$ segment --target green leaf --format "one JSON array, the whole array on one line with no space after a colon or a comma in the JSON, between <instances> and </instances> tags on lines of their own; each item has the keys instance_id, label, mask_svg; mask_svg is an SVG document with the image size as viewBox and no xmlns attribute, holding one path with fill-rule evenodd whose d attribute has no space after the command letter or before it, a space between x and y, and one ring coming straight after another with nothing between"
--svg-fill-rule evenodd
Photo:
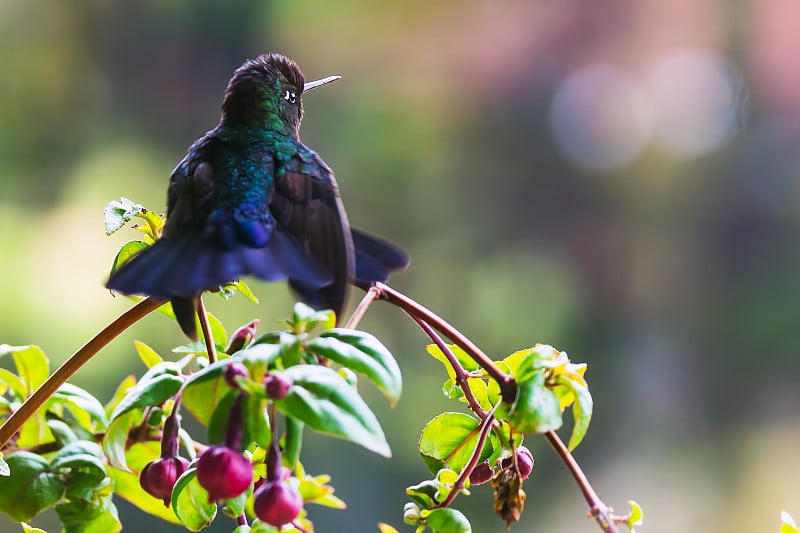
<instances>
[{"instance_id":1,"label":"green leaf","mask_svg":"<svg viewBox=\"0 0 800 533\"><path fill-rule=\"evenodd\" d=\"M65 490L64 483L57 474L50 472L47 460L40 456L29 452L21 451L8 456L7 461L12 475L0 477L0 510L18 522L24 521L28 522L41 511L55 504L64 496Z\"/></svg>"},{"instance_id":2,"label":"green leaf","mask_svg":"<svg viewBox=\"0 0 800 533\"><path fill-rule=\"evenodd\" d=\"M560 374L556 376L556 382L565 386L573 393L575 400L572 406L573 412L574 424L568 445L569 450L572 451L578 446L583 439L588 429L591 419L593 411L593 401L588 388L581 383L565 374Z\"/></svg>"},{"instance_id":3,"label":"green leaf","mask_svg":"<svg viewBox=\"0 0 800 533\"><path fill-rule=\"evenodd\" d=\"M50 466L51 471L60 473L67 486L67 496L73 498L77 493L90 492L103 484L108 475L104 461L102 451L98 445L92 442L84 441L76 441L65 446L52 458Z\"/></svg>"},{"instance_id":4,"label":"green leaf","mask_svg":"<svg viewBox=\"0 0 800 533\"><path fill-rule=\"evenodd\" d=\"M419 451L425 460L432 474L435 474L444 466L460 473L467 464L475 450L479 436L480 420L468 414L455 412L441 414L433 418L423 429L418 446ZM493 456L498 449L503 449L499 437L492 432L488 436L480 455L479 462L483 462Z\"/></svg>"},{"instance_id":5,"label":"green leaf","mask_svg":"<svg viewBox=\"0 0 800 533\"><path fill-rule=\"evenodd\" d=\"M402 390L402 381L400 369L392 355L378 339L368 333L355 330L336 328L323 333L318 337L309 341L306 346L307 350L331 360L366 376L387 396L393 405L397 402Z\"/></svg>"},{"instance_id":6,"label":"green leaf","mask_svg":"<svg viewBox=\"0 0 800 533\"><path fill-rule=\"evenodd\" d=\"M259 446L265 449L271 445L271 431L266 411L267 403L266 399L253 395L246 395L243 400L242 404L243 438L243 443L254 442Z\"/></svg>"},{"instance_id":7,"label":"green leaf","mask_svg":"<svg viewBox=\"0 0 800 533\"><path fill-rule=\"evenodd\" d=\"M141 420L143 413L141 409L128 411L124 414L117 417L110 423L102 442L102 448L108 458L110 464L116 468L125 471L130 471L126 461L126 450L128 437L130 429L133 425L138 424Z\"/></svg>"},{"instance_id":8,"label":"green leaf","mask_svg":"<svg viewBox=\"0 0 800 533\"><path fill-rule=\"evenodd\" d=\"M137 204L126 198L122 197L120 201L111 201L106 204L104 208L104 212L105 230L107 235L111 235L123 227L145 209L139 204Z\"/></svg>"},{"instance_id":9,"label":"green leaf","mask_svg":"<svg viewBox=\"0 0 800 533\"><path fill-rule=\"evenodd\" d=\"M627 518L626 523L631 533L635 533L634 527L643 525L643 510L639 504L633 500L629 500L628 503L631 507L631 510ZM785 532L782 527L780 533L800 533L797 529L786 531Z\"/></svg>"},{"instance_id":10,"label":"green leaf","mask_svg":"<svg viewBox=\"0 0 800 533\"><path fill-rule=\"evenodd\" d=\"M3 368L0 368L0 379L4 384L11 389L18 400L24 400L27 396L27 389L26 385L21 378L7 369Z\"/></svg>"},{"instance_id":11,"label":"green leaf","mask_svg":"<svg viewBox=\"0 0 800 533\"><path fill-rule=\"evenodd\" d=\"M173 488L172 501L172 506L176 515L184 526L191 531L199 531L209 525L215 519L217 508L215 503L209 501L209 494L200 484L196 476L196 468L189 468L177 481Z\"/></svg>"},{"instance_id":12,"label":"green leaf","mask_svg":"<svg viewBox=\"0 0 800 533\"><path fill-rule=\"evenodd\" d=\"M150 246L146 242L135 240L137 241L130 241L123 245L115 257L112 264L111 273L117 272L118 268L140 251Z\"/></svg>"},{"instance_id":13,"label":"green leaf","mask_svg":"<svg viewBox=\"0 0 800 533\"><path fill-rule=\"evenodd\" d=\"M330 368L313 365L298 365L286 369L282 375L292 381L293 385L286 397L276 402L277 407L286 415L297 419L312 429L321 433L349 440L385 457L391 456L391 451L376 417L359 395L357 390L351 386L336 372Z\"/></svg>"},{"instance_id":14,"label":"green leaf","mask_svg":"<svg viewBox=\"0 0 800 533\"><path fill-rule=\"evenodd\" d=\"M135 340L134 343L135 348L140 358L148 369L152 368L158 364L163 362L163 358L154 350L149 346L141 341Z\"/></svg>"},{"instance_id":15,"label":"green leaf","mask_svg":"<svg viewBox=\"0 0 800 533\"><path fill-rule=\"evenodd\" d=\"M513 405L509 408L504 404L500 404L496 414L498 419L507 421L515 433L542 433L560 428L563 421L561 414L561 406L558 401L558 396L545 385L544 371L538 371L532 374L528 373L529 378L524 381L518 381L517 398Z\"/></svg>"},{"instance_id":16,"label":"green leaf","mask_svg":"<svg viewBox=\"0 0 800 533\"><path fill-rule=\"evenodd\" d=\"M0 345L0 358L6 355L11 354L17 369L18 374L26 388L26 397L33 393L39 386L45 382L49 375L49 363L47 358L41 348L35 345L19 346L12 346L5 344ZM11 383L7 384L13 388Z\"/></svg>"},{"instance_id":17,"label":"green leaf","mask_svg":"<svg viewBox=\"0 0 800 533\"><path fill-rule=\"evenodd\" d=\"M128 390L125 396L115 409L111 416L112 421L118 417L134 409L144 407L160 405L179 391L184 382L182 378L168 373L164 373L155 376L150 379L144 379L148 375L143 376L142 380L133 387Z\"/></svg>"},{"instance_id":18,"label":"green leaf","mask_svg":"<svg viewBox=\"0 0 800 533\"><path fill-rule=\"evenodd\" d=\"M68 383L65 383L55 392L52 398L52 402L63 404L70 410L78 423L85 429L90 432L95 431L93 420L97 422L104 428L108 425L108 422L105 411L101 403L92 395L83 389Z\"/></svg>"},{"instance_id":19,"label":"green leaf","mask_svg":"<svg viewBox=\"0 0 800 533\"><path fill-rule=\"evenodd\" d=\"M297 302L293 309L293 317L290 324L294 333L298 333L310 331L317 326L321 326L326 330L333 328L336 322L334 313L329 310L318 311L307 305L301 302Z\"/></svg>"},{"instance_id":20,"label":"green leaf","mask_svg":"<svg viewBox=\"0 0 800 533\"><path fill-rule=\"evenodd\" d=\"M230 411L236 399L240 393L239 391L228 389L230 391L217 404L215 409L211 415L207 427L207 431L208 445L219 444L224 442L226 436L228 423L230 416Z\"/></svg>"},{"instance_id":21,"label":"green leaf","mask_svg":"<svg viewBox=\"0 0 800 533\"><path fill-rule=\"evenodd\" d=\"M283 438L283 460L290 468L294 468L299 459L302 446L302 438L304 425L297 419L290 417L285 418L286 429Z\"/></svg>"},{"instance_id":22,"label":"green leaf","mask_svg":"<svg viewBox=\"0 0 800 533\"><path fill-rule=\"evenodd\" d=\"M87 501L83 500L73 501L58 505L55 509L64 528L64 533L118 533L122 528L117 511L110 497L102 498L97 501Z\"/></svg>"},{"instance_id":23,"label":"green leaf","mask_svg":"<svg viewBox=\"0 0 800 533\"><path fill-rule=\"evenodd\" d=\"M481 368L461 347L453 344L447 345L461 366L468 372ZM426 351L433 357L441 362L444 366L451 380L455 378L455 372L446 356L436 344L431 344L426 346Z\"/></svg>"},{"instance_id":24,"label":"green leaf","mask_svg":"<svg viewBox=\"0 0 800 533\"><path fill-rule=\"evenodd\" d=\"M192 374L187 380L182 395L182 403L196 419L205 425L209 425L213 414L227 394L232 390L223 379L223 371L234 358L230 358L212 364L201 370Z\"/></svg>"},{"instance_id":25,"label":"green leaf","mask_svg":"<svg viewBox=\"0 0 800 533\"><path fill-rule=\"evenodd\" d=\"M435 533L470 533L472 530L470 522L467 519L460 511L450 508L439 508L433 510L428 514L426 524Z\"/></svg>"},{"instance_id":26,"label":"green leaf","mask_svg":"<svg viewBox=\"0 0 800 533\"><path fill-rule=\"evenodd\" d=\"M105 404L104 409L107 417L111 415L111 414L127 393L129 389L136 385L136 379L134 375L130 375L125 378L122 381L117 387L114 394L110 400Z\"/></svg>"}]
</instances>

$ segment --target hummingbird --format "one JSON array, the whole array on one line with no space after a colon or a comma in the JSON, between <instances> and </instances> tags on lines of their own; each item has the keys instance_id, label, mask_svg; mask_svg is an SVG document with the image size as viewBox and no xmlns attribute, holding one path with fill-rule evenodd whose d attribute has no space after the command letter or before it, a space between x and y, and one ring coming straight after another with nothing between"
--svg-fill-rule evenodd
<instances>
[{"instance_id":1,"label":"hummingbird","mask_svg":"<svg viewBox=\"0 0 800 533\"><path fill-rule=\"evenodd\" d=\"M109 278L105 287L124 294L142 294L170 301L181 329L190 339L197 340L195 317L201 293L250 274L268 282L287 280L290 287L313 308L333 310L339 318L346 305L350 284L364 285L388 279L390 272L407 267L410 258L397 246L349 226L334 174L322 158L299 140L299 130L303 114L303 96L310 90L340 79L337 75L306 83L297 63L282 55L271 52L246 61L234 72L224 93L219 124L193 143L170 175L167 193L166 221L160 238L119 267Z\"/></svg>"}]
</instances>

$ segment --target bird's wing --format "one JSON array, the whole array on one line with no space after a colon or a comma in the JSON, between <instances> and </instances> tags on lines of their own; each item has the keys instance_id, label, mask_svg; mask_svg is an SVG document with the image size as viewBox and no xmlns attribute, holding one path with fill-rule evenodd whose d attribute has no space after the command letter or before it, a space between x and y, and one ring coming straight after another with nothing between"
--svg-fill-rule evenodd
<instances>
[{"instance_id":1,"label":"bird's wing","mask_svg":"<svg viewBox=\"0 0 800 533\"><path fill-rule=\"evenodd\" d=\"M278 232L287 234L298 243L309 257L324 268L332 277L332 283L322 288L312 287L290 274L289 283L313 307L333 309L340 318L347 301L349 285L353 279L355 260L351 232L332 171L317 155L309 150L300 152L286 161L277 161L275 184L269 200L269 209L277 222Z\"/></svg>"}]
</instances>

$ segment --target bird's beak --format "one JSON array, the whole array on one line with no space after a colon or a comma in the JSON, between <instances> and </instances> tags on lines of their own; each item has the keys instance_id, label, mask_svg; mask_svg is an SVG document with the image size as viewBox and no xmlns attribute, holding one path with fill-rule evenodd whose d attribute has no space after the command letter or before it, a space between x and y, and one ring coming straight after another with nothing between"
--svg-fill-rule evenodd
<instances>
[{"instance_id":1,"label":"bird's beak","mask_svg":"<svg viewBox=\"0 0 800 533\"><path fill-rule=\"evenodd\" d=\"M303 88L303 92L306 92L317 87L333 82L337 80L341 79L341 76L330 76L318 80L305 83Z\"/></svg>"}]
</instances>

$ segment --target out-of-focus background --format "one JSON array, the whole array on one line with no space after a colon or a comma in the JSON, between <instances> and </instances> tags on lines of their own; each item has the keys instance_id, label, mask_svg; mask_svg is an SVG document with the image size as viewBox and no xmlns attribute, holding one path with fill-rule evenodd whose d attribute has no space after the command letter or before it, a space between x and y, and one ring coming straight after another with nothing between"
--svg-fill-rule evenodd
<instances>
[{"instance_id":1,"label":"out-of-focus background","mask_svg":"<svg viewBox=\"0 0 800 533\"><path fill-rule=\"evenodd\" d=\"M800 162L800 4L792 0L601 2L474 1L339 2L175 1L81 2L0 0L0 344L40 344L56 364L131 304L101 288L115 252L132 233L104 236L102 206L121 195L163 211L167 177L192 140L216 124L222 92L232 71L245 59L273 49L297 59L308 79L339 73L343 80L307 96L302 138L335 169L351 222L402 244L413 256L412 267L392 282L445 317L497 357L540 341L552 344L587 364L597 410L589 434L575 454L604 500L622 510L630 497L644 505L647 533L686 531L741 533L777 531L781 508L800 516ZM452 407L440 394L443 371L424 351L425 338L398 311L378 303L362 324L392 348L404 372L408 391L394 411L365 385L396 455L382 460L353 445L308 434L304 451L309 472L330 472L348 511L310 510L319 531L375 531L378 520L401 527L404 487L428 476L414 452L418 433L430 416ZM537 458L523 518L513 531L596 532L574 482L541 438L527 438ZM177 326L153 315L111 344L74 379L105 399L125 374L143 372L131 341L142 338L164 354L183 341ZM292 310L285 286L253 284L263 303L211 298L209 306L231 329L255 317L268 329ZM490 489L482 487L456 501L479 533L505 530L492 512ZM119 503L126 531L180 531ZM221 517L212 531L230 531L234 524ZM38 523L55 531L51 516Z\"/></svg>"}]
</instances>

